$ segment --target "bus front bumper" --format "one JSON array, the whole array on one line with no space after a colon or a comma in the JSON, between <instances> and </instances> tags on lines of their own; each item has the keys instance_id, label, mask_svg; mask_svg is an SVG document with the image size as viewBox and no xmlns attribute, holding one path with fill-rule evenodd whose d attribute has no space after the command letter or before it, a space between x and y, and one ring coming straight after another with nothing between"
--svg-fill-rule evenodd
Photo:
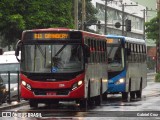
<instances>
[{"instance_id":1,"label":"bus front bumper","mask_svg":"<svg viewBox=\"0 0 160 120\"><path fill-rule=\"evenodd\" d=\"M111 83L112 84L108 84L108 88L107 92L110 93L116 93L125 92L125 83L121 84L117 84Z\"/></svg>"},{"instance_id":2,"label":"bus front bumper","mask_svg":"<svg viewBox=\"0 0 160 120\"><path fill-rule=\"evenodd\" d=\"M76 99L74 100L82 98L83 100L84 96L84 85L81 85L81 86L77 88L74 90L66 90L68 89L64 90L66 89L62 90L57 90L53 92L53 91L46 90L44 89L35 90L31 91L26 88L23 86L21 86L21 97L25 99L57 99L59 100Z\"/></svg>"}]
</instances>

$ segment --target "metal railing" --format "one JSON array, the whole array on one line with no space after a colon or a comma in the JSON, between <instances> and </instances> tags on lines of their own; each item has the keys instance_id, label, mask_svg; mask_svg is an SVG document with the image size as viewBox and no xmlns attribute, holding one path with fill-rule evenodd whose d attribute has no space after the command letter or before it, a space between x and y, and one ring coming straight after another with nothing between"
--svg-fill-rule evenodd
<instances>
[{"instance_id":1,"label":"metal railing","mask_svg":"<svg viewBox=\"0 0 160 120\"><path fill-rule=\"evenodd\" d=\"M19 71L0 71L0 79L4 80L3 81L3 85L4 84L6 85L6 89L8 90L7 95L7 102L10 103L12 102L10 101L14 101L12 100L20 102L20 75ZM15 90L13 87L12 89L12 84L14 84ZM8 86L8 89L7 88Z\"/></svg>"}]
</instances>

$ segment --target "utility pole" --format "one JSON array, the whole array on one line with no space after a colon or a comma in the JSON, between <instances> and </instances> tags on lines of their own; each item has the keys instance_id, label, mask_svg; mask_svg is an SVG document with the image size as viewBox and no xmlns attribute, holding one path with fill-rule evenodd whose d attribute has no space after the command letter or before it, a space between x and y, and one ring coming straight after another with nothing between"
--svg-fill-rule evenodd
<instances>
[{"instance_id":1,"label":"utility pole","mask_svg":"<svg viewBox=\"0 0 160 120\"><path fill-rule=\"evenodd\" d=\"M78 0L74 0L74 21L75 29L78 29Z\"/></svg>"},{"instance_id":2,"label":"utility pole","mask_svg":"<svg viewBox=\"0 0 160 120\"><path fill-rule=\"evenodd\" d=\"M122 4L122 36L124 36L124 23L125 19L124 16L125 18L124 8L124 4Z\"/></svg>"},{"instance_id":3,"label":"utility pole","mask_svg":"<svg viewBox=\"0 0 160 120\"><path fill-rule=\"evenodd\" d=\"M82 0L82 30L84 30L84 23L86 20L86 4L85 0Z\"/></svg>"},{"instance_id":4,"label":"utility pole","mask_svg":"<svg viewBox=\"0 0 160 120\"><path fill-rule=\"evenodd\" d=\"M143 19L144 23L143 28L143 38L145 41L145 24L146 18L145 20L146 16L147 13L148 9L146 6L146 9L141 10L143 13Z\"/></svg>"},{"instance_id":5,"label":"utility pole","mask_svg":"<svg viewBox=\"0 0 160 120\"><path fill-rule=\"evenodd\" d=\"M143 19L144 23L143 28L143 38L145 41L145 24L146 18L145 20L146 14L147 7L146 10L144 8L143 13Z\"/></svg>"},{"instance_id":6,"label":"utility pole","mask_svg":"<svg viewBox=\"0 0 160 120\"><path fill-rule=\"evenodd\" d=\"M108 2L110 1L114 1L112 0L103 0L101 1L105 1L105 18L104 23L105 21L104 29L104 33L106 36L107 32L107 25L108 13L107 15L108 7Z\"/></svg>"},{"instance_id":7,"label":"utility pole","mask_svg":"<svg viewBox=\"0 0 160 120\"><path fill-rule=\"evenodd\" d=\"M104 35L108 34L107 33L107 8L108 10L107 4L107 0L105 0L105 22Z\"/></svg>"},{"instance_id":8,"label":"utility pole","mask_svg":"<svg viewBox=\"0 0 160 120\"><path fill-rule=\"evenodd\" d=\"M126 3L122 3L122 36L125 36L125 30L124 32L125 22L125 9L124 11L125 6L138 6L138 4L132 5L133 4L127 5Z\"/></svg>"},{"instance_id":9,"label":"utility pole","mask_svg":"<svg viewBox=\"0 0 160 120\"><path fill-rule=\"evenodd\" d=\"M147 13L148 11L155 12L155 10L150 9L150 10L146 7L147 8L140 11L143 11L143 19L144 17L143 21L144 20L143 33L143 38L145 41L145 22L147 21L146 16L147 18Z\"/></svg>"}]
</instances>

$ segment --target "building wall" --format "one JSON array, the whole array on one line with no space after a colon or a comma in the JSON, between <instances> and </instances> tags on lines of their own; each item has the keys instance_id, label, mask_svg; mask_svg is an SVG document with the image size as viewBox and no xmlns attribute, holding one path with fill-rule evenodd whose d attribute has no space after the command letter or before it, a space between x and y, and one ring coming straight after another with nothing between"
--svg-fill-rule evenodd
<instances>
[{"instance_id":1,"label":"building wall","mask_svg":"<svg viewBox=\"0 0 160 120\"><path fill-rule=\"evenodd\" d=\"M125 36L133 37L142 39L143 38L143 34L144 18L143 11L141 11L145 9L145 7L141 5L137 5L139 6L125 6L124 9L124 22L126 19L130 19L132 24L132 28L131 32L129 32L125 33ZM107 10L107 34L113 34L122 35L122 27L118 28L117 28L113 25L117 22L120 22L122 24L123 19L122 16L122 4L131 5L136 5L136 3L130 0L122 0L124 1L119 0L118 2L107 2L108 5ZM95 5L98 10L98 12L97 16L101 22L103 24L104 24L105 16L105 1L99 0L92 0L93 4ZM104 31L104 27L103 25L99 31L100 33L105 34ZM94 29L98 29L96 27L96 25Z\"/></svg>"}]
</instances>

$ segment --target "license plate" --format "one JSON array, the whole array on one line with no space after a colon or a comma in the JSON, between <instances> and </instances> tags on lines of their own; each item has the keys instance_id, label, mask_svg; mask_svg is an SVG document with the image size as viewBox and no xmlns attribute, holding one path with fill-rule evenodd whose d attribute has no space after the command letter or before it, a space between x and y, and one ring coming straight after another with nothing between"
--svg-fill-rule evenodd
<instances>
[{"instance_id":1,"label":"license plate","mask_svg":"<svg viewBox=\"0 0 160 120\"><path fill-rule=\"evenodd\" d=\"M46 95L56 95L56 92L47 92Z\"/></svg>"}]
</instances>

